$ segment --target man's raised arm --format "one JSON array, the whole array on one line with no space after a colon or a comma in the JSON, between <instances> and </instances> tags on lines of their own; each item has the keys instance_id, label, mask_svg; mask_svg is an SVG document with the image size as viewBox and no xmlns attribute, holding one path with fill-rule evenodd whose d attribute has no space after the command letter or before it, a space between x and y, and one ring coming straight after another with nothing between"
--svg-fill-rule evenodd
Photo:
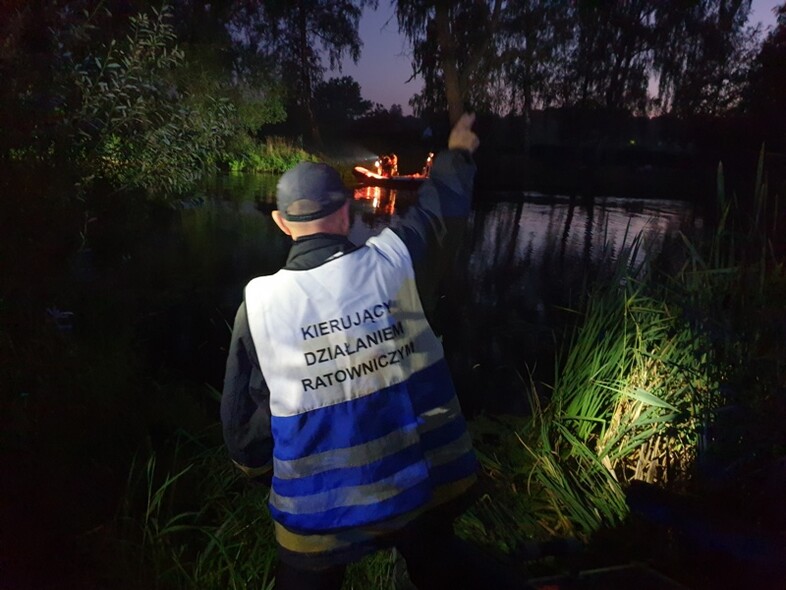
<instances>
[{"instance_id":1,"label":"man's raised arm","mask_svg":"<svg viewBox=\"0 0 786 590\"><path fill-rule=\"evenodd\" d=\"M435 157L430 176L419 189L417 205L408 210L402 218L400 226L394 230L406 244L412 259L421 298L426 312L430 314L436 304L438 284L445 270L452 264L454 255L460 244L471 207L474 179L476 168L471 156L479 145L479 139L472 129L476 115L464 113L452 129L448 141L448 148Z\"/></svg>"}]
</instances>

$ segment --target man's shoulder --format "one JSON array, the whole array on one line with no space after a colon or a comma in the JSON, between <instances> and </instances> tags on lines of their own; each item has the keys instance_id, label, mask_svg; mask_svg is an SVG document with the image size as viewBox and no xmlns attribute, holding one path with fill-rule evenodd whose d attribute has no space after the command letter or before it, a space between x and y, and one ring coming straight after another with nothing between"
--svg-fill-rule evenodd
<instances>
[{"instance_id":1,"label":"man's shoulder","mask_svg":"<svg viewBox=\"0 0 786 590\"><path fill-rule=\"evenodd\" d=\"M367 240L366 245L380 253L387 258L394 257L398 259L410 260L409 251L405 243L399 235L392 228L385 228L381 233Z\"/></svg>"},{"instance_id":2,"label":"man's shoulder","mask_svg":"<svg viewBox=\"0 0 786 590\"><path fill-rule=\"evenodd\" d=\"M260 295L263 295L275 289L277 285L281 283L280 277L286 274L285 269L281 269L274 273L266 275L260 275L251 279L246 285L244 289L244 302L247 302L251 299L258 300Z\"/></svg>"}]
</instances>

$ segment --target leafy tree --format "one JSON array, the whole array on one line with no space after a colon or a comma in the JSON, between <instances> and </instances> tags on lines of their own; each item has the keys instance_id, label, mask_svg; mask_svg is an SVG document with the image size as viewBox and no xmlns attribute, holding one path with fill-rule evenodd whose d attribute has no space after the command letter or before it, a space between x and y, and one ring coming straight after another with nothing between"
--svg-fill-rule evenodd
<instances>
[{"instance_id":1,"label":"leafy tree","mask_svg":"<svg viewBox=\"0 0 786 590\"><path fill-rule=\"evenodd\" d=\"M559 96L559 83L564 77L563 73L569 58L568 53L573 32L573 16L561 0L532 0L513 4L508 7L509 14L501 27L500 36L500 61L502 68L496 87L492 92L492 106L495 112L523 113L528 121L534 107L546 107L556 104Z\"/></svg>"},{"instance_id":2,"label":"leafy tree","mask_svg":"<svg viewBox=\"0 0 786 590\"><path fill-rule=\"evenodd\" d=\"M0 78L3 82L0 86L0 128L4 129L0 137L0 158L26 161L30 163L44 159L52 147L53 136L62 121L62 109L52 90L57 69L58 55L55 40L50 31L57 30L67 17L58 5L40 0L0 0Z\"/></svg>"},{"instance_id":3,"label":"leafy tree","mask_svg":"<svg viewBox=\"0 0 786 590\"><path fill-rule=\"evenodd\" d=\"M750 85L746 92L745 109L749 112L762 117L775 127L777 133L784 137L776 138L782 143L786 142L786 3L776 8L777 20L777 25L766 37L756 58L750 75Z\"/></svg>"},{"instance_id":4,"label":"leafy tree","mask_svg":"<svg viewBox=\"0 0 786 590\"><path fill-rule=\"evenodd\" d=\"M362 98L360 85L351 76L344 76L319 83L315 89L314 98L318 120L325 124L335 127L344 126L368 113L372 106L371 101Z\"/></svg>"},{"instance_id":5,"label":"leafy tree","mask_svg":"<svg viewBox=\"0 0 786 590\"><path fill-rule=\"evenodd\" d=\"M179 0L173 7L173 24L179 46L184 52L185 62L179 70L178 85L195 95L221 96L230 100L235 106L239 127L252 136L264 125L281 122L286 118L284 86L278 76L272 59L234 40L230 25L236 10L236 2L224 0L210 2L205 0Z\"/></svg>"},{"instance_id":6,"label":"leafy tree","mask_svg":"<svg viewBox=\"0 0 786 590\"><path fill-rule=\"evenodd\" d=\"M583 1L574 4L575 31L572 39L569 60L570 64L560 85L563 102L571 105L594 106L610 109L627 109L643 111L646 106L649 67L651 62L651 36L654 25L652 17L654 8L652 0L632 0L625 2L604 3Z\"/></svg>"},{"instance_id":7,"label":"leafy tree","mask_svg":"<svg viewBox=\"0 0 786 590\"><path fill-rule=\"evenodd\" d=\"M170 8L136 13L134 5L122 0L73 0L69 2L21 2L2 0L3 19L0 29L0 68L7 83L0 89L1 115L9 130L0 140L3 156L27 165L57 166L83 186L94 178L104 178L117 189L136 187L161 194L187 190L207 168L224 156L228 142L245 127L242 109L252 101L237 100L235 87L218 83L219 75L207 76L187 64L185 53L177 46Z\"/></svg>"},{"instance_id":8,"label":"leafy tree","mask_svg":"<svg viewBox=\"0 0 786 590\"><path fill-rule=\"evenodd\" d=\"M747 26L751 4L751 0L703 0L692 2L677 0L654 2L656 27L654 31L654 70L658 73L662 109L680 115L701 114L721 114L736 106L741 97L758 40L758 30Z\"/></svg>"},{"instance_id":9,"label":"leafy tree","mask_svg":"<svg viewBox=\"0 0 786 590\"><path fill-rule=\"evenodd\" d=\"M416 73L424 77L425 85L423 93L412 102L417 113L424 114L430 111L441 111L446 104L451 122L457 121L469 101L475 108L488 106L488 90L489 77L498 67L496 59L497 53L495 44L505 3L500 0L484 1L465 0L451 3L425 0L398 0L397 5L397 17L400 28L414 45L413 64Z\"/></svg>"},{"instance_id":10,"label":"leafy tree","mask_svg":"<svg viewBox=\"0 0 786 590\"><path fill-rule=\"evenodd\" d=\"M322 143L314 107L314 92L324 73L323 56L327 56L330 69L339 69L342 57L348 54L355 62L359 58L361 45L357 30L362 9L366 6L376 6L376 0L298 0L291 2L276 0L253 2L237 0L230 26L236 41L266 57L285 86L293 109L307 125L310 136L317 143Z\"/></svg>"},{"instance_id":11,"label":"leafy tree","mask_svg":"<svg viewBox=\"0 0 786 590\"><path fill-rule=\"evenodd\" d=\"M191 188L209 165L215 164L229 138L235 134L234 105L225 99L186 94L177 87L174 73L184 64L184 53L176 46L170 11L166 8L131 16L129 34L121 40L112 39L74 66L73 77L78 99L72 114L78 149L76 159L91 177L96 176L107 179L119 188L143 188L152 193L179 193Z\"/></svg>"},{"instance_id":12,"label":"leafy tree","mask_svg":"<svg viewBox=\"0 0 786 590\"><path fill-rule=\"evenodd\" d=\"M454 118L467 101L477 108L528 114L535 106L579 106L643 112L651 110L650 79L656 78L660 85L660 106L663 111L718 114L730 110L739 99L757 37L756 29L747 26L751 0L702 0L694 2L679 0L627 0L623 2L528 0L513 2L466 0L449 4L424 0L398 0L397 11L400 27L413 43L413 70L425 80L424 91L412 101L414 109L422 115L447 103Z\"/></svg>"}]
</instances>

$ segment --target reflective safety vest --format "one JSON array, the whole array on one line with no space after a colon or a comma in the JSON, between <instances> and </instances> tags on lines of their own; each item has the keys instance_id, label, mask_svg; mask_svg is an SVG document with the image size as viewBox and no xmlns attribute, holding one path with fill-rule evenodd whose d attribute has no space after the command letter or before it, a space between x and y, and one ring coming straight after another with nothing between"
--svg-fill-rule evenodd
<instances>
[{"instance_id":1,"label":"reflective safety vest","mask_svg":"<svg viewBox=\"0 0 786 590\"><path fill-rule=\"evenodd\" d=\"M274 442L270 507L273 518L288 529L310 534L372 524L416 510L431 502L434 490L473 476L478 467L440 344L424 317L408 249L396 234L387 228L363 247L307 270L285 270L252 280L246 288L245 298L251 332L270 394L271 424Z\"/></svg>"}]
</instances>

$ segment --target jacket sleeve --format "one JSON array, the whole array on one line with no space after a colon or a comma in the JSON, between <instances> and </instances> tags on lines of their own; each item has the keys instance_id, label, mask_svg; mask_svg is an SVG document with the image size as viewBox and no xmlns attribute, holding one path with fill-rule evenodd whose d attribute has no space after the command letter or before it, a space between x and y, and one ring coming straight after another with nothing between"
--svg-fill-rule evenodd
<instances>
[{"instance_id":1,"label":"jacket sleeve","mask_svg":"<svg viewBox=\"0 0 786 590\"><path fill-rule=\"evenodd\" d=\"M269 398L269 390L260 369L249 326L245 303L241 303L236 315L226 367L220 410L224 440L232 460L246 475L264 482L271 476L273 442L271 432Z\"/></svg>"},{"instance_id":2,"label":"jacket sleeve","mask_svg":"<svg viewBox=\"0 0 786 590\"><path fill-rule=\"evenodd\" d=\"M418 191L418 203L403 214L400 224L394 230L407 246L412 259L419 292L426 313L430 316L436 305L438 286L444 272L452 266L454 256L462 241L467 218L471 209L473 186L476 167L468 152L461 150L445 150L435 158L430 175Z\"/></svg>"}]
</instances>

